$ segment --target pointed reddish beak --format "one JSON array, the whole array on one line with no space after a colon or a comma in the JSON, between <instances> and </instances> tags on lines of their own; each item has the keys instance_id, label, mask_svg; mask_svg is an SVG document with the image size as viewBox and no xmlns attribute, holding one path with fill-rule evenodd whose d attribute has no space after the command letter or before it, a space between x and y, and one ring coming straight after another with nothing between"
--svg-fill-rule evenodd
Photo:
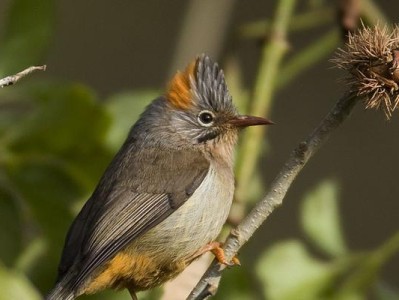
<instances>
[{"instance_id":1,"label":"pointed reddish beak","mask_svg":"<svg viewBox=\"0 0 399 300\"><path fill-rule=\"evenodd\" d=\"M244 127L260 125L271 125L275 123L267 119L260 117L244 115L240 115L230 120L229 123L237 127Z\"/></svg>"}]
</instances>

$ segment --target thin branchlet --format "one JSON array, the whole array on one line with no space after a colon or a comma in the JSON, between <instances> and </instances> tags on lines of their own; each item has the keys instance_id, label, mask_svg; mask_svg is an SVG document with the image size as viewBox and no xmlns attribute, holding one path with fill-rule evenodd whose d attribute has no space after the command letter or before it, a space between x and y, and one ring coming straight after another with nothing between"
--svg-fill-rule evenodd
<instances>
[{"instance_id":1,"label":"thin branchlet","mask_svg":"<svg viewBox=\"0 0 399 300\"><path fill-rule=\"evenodd\" d=\"M33 72L38 70L45 71L46 69L46 65L41 65L43 66L32 66L28 68L27 68L20 72L14 75L9 76L0 79L0 88L1 88L12 85L19 81L21 79L25 77Z\"/></svg>"}]
</instances>

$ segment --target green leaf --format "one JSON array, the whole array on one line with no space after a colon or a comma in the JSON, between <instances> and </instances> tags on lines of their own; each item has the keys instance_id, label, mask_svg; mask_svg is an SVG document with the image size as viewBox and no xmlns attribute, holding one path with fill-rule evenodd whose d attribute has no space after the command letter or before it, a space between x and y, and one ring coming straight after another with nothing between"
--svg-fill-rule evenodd
<instances>
[{"instance_id":1,"label":"green leaf","mask_svg":"<svg viewBox=\"0 0 399 300\"><path fill-rule=\"evenodd\" d=\"M21 231L22 233L20 213L18 209L17 200L13 198L9 191L9 187L4 179L4 175L1 171L0 176L0 246L0 261L3 261L7 266L11 266L17 256L19 251L21 250L22 244Z\"/></svg>"},{"instance_id":2,"label":"green leaf","mask_svg":"<svg viewBox=\"0 0 399 300\"><path fill-rule=\"evenodd\" d=\"M27 99L31 99L29 108L24 112L26 116L8 128L5 139L6 145L2 144L5 150L6 156L2 157L7 177L28 209L35 224L35 230L42 235L38 237L43 239L43 243L30 251L26 250L18 262L18 267L26 269L32 280L44 293L53 285L62 248L67 230L71 223L74 213L72 209L76 202L91 193L106 165L111 158L111 154L104 141L110 122L110 117L102 104L97 102L94 93L84 86L76 84L64 85L41 83L25 91ZM28 229L24 228L22 232Z\"/></svg>"},{"instance_id":3,"label":"green leaf","mask_svg":"<svg viewBox=\"0 0 399 300\"><path fill-rule=\"evenodd\" d=\"M43 64L42 57L44 53L47 49L54 30L54 18L55 16L54 1L49 0L43 1L19 0L14 0L10 2L7 18L5 24L1 24L5 27L5 33L1 43L0 52L0 77L13 74L18 71L35 64Z\"/></svg>"},{"instance_id":4,"label":"green leaf","mask_svg":"<svg viewBox=\"0 0 399 300\"><path fill-rule=\"evenodd\" d=\"M57 154L64 154L73 149L79 151L85 151L97 143L101 143L105 135L109 125L109 116L100 104L96 102L95 96L92 90L80 84L63 85L53 84L38 87L35 91L31 91L35 96L35 105L30 111L30 117L20 124L15 129L12 148L17 151L34 151L47 152Z\"/></svg>"},{"instance_id":5,"label":"green leaf","mask_svg":"<svg viewBox=\"0 0 399 300\"><path fill-rule=\"evenodd\" d=\"M129 300L133 299L130 296L129 292L125 289L120 291L110 290L106 290L96 294L92 295L84 295L80 297L79 298L79 299L84 300Z\"/></svg>"},{"instance_id":6,"label":"green leaf","mask_svg":"<svg viewBox=\"0 0 399 300\"><path fill-rule=\"evenodd\" d=\"M338 256L347 253L347 249L342 234L339 211L337 201L337 192L338 188L336 183L332 181L324 181L316 188L307 194L302 202L301 219L302 227L306 234L316 246L329 255L334 256Z\"/></svg>"},{"instance_id":7,"label":"green leaf","mask_svg":"<svg viewBox=\"0 0 399 300\"><path fill-rule=\"evenodd\" d=\"M129 293L126 289L124 289L120 291L112 290L106 290L101 292L94 295L84 295L80 297L79 298L79 299L86 300L130 300L132 299ZM160 288L156 288L149 290L150 291L139 292L138 297L140 300L156 300L161 299L162 291Z\"/></svg>"},{"instance_id":8,"label":"green leaf","mask_svg":"<svg viewBox=\"0 0 399 300\"><path fill-rule=\"evenodd\" d=\"M161 299L162 295L163 295L163 291L162 287L158 287L147 291L141 292L138 295L139 298L143 300L156 300Z\"/></svg>"},{"instance_id":9,"label":"green leaf","mask_svg":"<svg viewBox=\"0 0 399 300\"><path fill-rule=\"evenodd\" d=\"M6 88L0 89L0 135L1 141L0 146L2 149L5 145L4 137L12 127L13 124L18 124L26 115L26 111L32 106L27 99L26 95L22 91L26 85L18 85L19 88Z\"/></svg>"},{"instance_id":10,"label":"green leaf","mask_svg":"<svg viewBox=\"0 0 399 300\"><path fill-rule=\"evenodd\" d=\"M20 254L15 264L15 269L25 274L32 272L37 265L36 265L39 260L42 259L45 252L47 248L45 240L41 237L37 237L31 241Z\"/></svg>"},{"instance_id":11,"label":"green leaf","mask_svg":"<svg viewBox=\"0 0 399 300\"><path fill-rule=\"evenodd\" d=\"M396 289L396 290L392 287L382 282L378 282L375 289L376 298L380 300L395 300L399 299L399 290Z\"/></svg>"},{"instance_id":12,"label":"green leaf","mask_svg":"<svg viewBox=\"0 0 399 300\"><path fill-rule=\"evenodd\" d=\"M112 117L112 125L109 131L106 139L108 146L116 151L121 145L126 138L130 128L137 120L148 104L161 94L155 90L143 90L141 91L133 91L116 94L106 101L106 106Z\"/></svg>"},{"instance_id":13,"label":"green leaf","mask_svg":"<svg viewBox=\"0 0 399 300\"><path fill-rule=\"evenodd\" d=\"M10 270L6 269L1 263L0 266L0 300L11 300L15 299L32 300L41 300L42 298L40 294L28 280L23 274Z\"/></svg>"},{"instance_id":14,"label":"green leaf","mask_svg":"<svg viewBox=\"0 0 399 300\"><path fill-rule=\"evenodd\" d=\"M214 298L222 300L224 299L235 300L247 300L256 299L254 284L254 280L252 280L249 270L243 267L235 267L225 271L223 274L218 291Z\"/></svg>"},{"instance_id":15,"label":"green leaf","mask_svg":"<svg viewBox=\"0 0 399 300\"><path fill-rule=\"evenodd\" d=\"M336 270L334 266L320 261L311 257L302 244L298 241L293 240L276 244L263 254L257 264L256 270L259 277L264 284L264 294L266 299L275 300L302 300L320 299L320 297L332 284L336 275Z\"/></svg>"},{"instance_id":16,"label":"green leaf","mask_svg":"<svg viewBox=\"0 0 399 300\"><path fill-rule=\"evenodd\" d=\"M34 262L29 262L29 265L37 267L28 269L31 280L44 292L48 290L54 282L57 268L67 230L72 221L71 205L77 199L82 196L83 192L75 181L61 170L48 165L33 161L14 164L8 168L8 175L13 185L19 192L25 204L28 208L37 226L36 230L42 233L44 242L39 249L40 253L36 256L37 260Z\"/></svg>"},{"instance_id":17,"label":"green leaf","mask_svg":"<svg viewBox=\"0 0 399 300\"><path fill-rule=\"evenodd\" d=\"M352 273L347 276L346 280L342 282L342 289L343 293L349 293L353 291L361 291L365 293L371 290L375 285L378 280L378 276L383 266L395 255L399 252L399 232L395 234L377 249L367 254L358 266Z\"/></svg>"},{"instance_id":18,"label":"green leaf","mask_svg":"<svg viewBox=\"0 0 399 300\"><path fill-rule=\"evenodd\" d=\"M358 292L353 291L351 292L346 293L337 295L335 294L330 297L325 298L325 300L362 300L366 299L366 296Z\"/></svg>"},{"instance_id":19,"label":"green leaf","mask_svg":"<svg viewBox=\"0 0 399 300\"><path fill-rule=\"evenodd\" d=\"M31 108L29 116L9 130L7 137L9 151L19 160L40 162L60 169L81 184L87 191L92 190L110 159L111 155L104 142L110 123L110 117L104 107L96 101L94 93L86 87L78 84L66 85L47 84L36 88L33 92L35 96L34 106Z\"/></svg>"}]
</instances>

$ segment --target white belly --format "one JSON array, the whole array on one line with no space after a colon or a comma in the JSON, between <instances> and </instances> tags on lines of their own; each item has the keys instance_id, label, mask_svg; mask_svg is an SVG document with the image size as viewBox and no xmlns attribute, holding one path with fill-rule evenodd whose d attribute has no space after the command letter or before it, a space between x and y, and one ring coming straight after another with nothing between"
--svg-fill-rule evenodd
<instances>
[{"instance_id":1,"label":"white belly","mask_svg":"<svg viewBox=\"0 0 399 300\"><path fill-rule=\"evenodd\" d=\"M176 260L193 255L203 246L216 239L222 228L228 216L233 197L234 189L234 180L232 171L224 169L226 171L218 174L212 166L201 184L193 194L184 204L165 220L156 226L140 238L140 244L151 245L151 250L158 253L168 249L168 252L174 255L171 259Z\"/></svg>"}]
</instances>

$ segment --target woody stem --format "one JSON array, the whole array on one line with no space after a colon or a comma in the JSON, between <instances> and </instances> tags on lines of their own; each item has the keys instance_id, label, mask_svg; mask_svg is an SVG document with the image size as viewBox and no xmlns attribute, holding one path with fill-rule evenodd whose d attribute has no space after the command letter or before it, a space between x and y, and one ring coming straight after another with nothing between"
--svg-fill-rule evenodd
<instances>
[{"instance_id":1,"label":"woody stem","mask_svg":"<svg viewBox=\"0 0 399 300\"><path fill-rule=\"evenodd\" d=\"M28 68L27 68L20 72L14 75L9 76L0 79L0 88L15 84L17 82L21 79L25 77L35 71L42 70L40 71L45 71L46 69L46 65L41 65L43 66L32 66Z\"/></svg>"}]
</instances>

